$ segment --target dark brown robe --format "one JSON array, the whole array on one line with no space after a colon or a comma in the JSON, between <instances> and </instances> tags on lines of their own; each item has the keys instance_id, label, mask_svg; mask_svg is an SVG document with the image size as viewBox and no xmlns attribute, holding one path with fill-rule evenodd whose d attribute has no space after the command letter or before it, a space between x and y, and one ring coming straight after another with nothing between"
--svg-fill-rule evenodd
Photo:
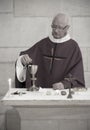
<instances>
[{"instance_id":1,"label":"dark brown robe","mask_svg":"<svg viewBox=\"0 0 90 130\"><path fill-rule=\"evenodd\" d=\"M71 85L72 82L72 87L85 87L84 74L82 58L81 52L79 47L77 43L72 39L69 40L65 42L61 43L53 43L48 37L44 39L35 44L34 46L27 50L20 53L20 55L27 54L32 58L33 62L33 64L38 65L37 80L36 84L38 85L36 86L40 86L43 88L52 88L52 84L56 83L61 82L63 83L65 88L69 88ZM20 83L16 76L16 87L29 87L31 86L30 75L27 68L26 77L26 81L22 83ZM72 81L68 80L70 79L70 76L68 75L72 75L71 76Z\"/></svg>"}]
</instances>

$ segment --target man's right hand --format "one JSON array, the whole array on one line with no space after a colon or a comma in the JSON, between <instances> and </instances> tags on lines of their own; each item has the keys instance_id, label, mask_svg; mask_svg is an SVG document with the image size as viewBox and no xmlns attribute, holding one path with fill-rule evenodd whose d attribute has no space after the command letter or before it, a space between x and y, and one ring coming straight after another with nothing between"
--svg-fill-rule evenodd
<instances>
[{"instance_id":1,"label":"man's right hand","mask_svg":"<svg viewBox=\"0 0 90 130\"><path fill-rule=\"evenodd\" d=\"M26 66L30 64L31 62L32 64L32 59L30 58L28 54L24 54L26 55L22 55L21 58L21 62L23 66Z\"/></svg>"}]
</instances>

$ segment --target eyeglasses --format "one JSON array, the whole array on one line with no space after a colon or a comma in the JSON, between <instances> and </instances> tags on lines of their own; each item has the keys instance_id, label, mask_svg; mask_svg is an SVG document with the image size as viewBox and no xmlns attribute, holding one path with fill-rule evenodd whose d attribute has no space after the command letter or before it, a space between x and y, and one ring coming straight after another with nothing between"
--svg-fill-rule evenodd
<instances>
[{"instance_id":1,"label":"eyeglasses","mask_svg":"<svg viewBox=\"0 0 90 130\"><path fill-rule=\"evenodd\" d=\"M63 27L56 25L52 25L50 26L54 29L64 30L67 26L67 25L64 27Z\"/></svg>"}]
</instances>

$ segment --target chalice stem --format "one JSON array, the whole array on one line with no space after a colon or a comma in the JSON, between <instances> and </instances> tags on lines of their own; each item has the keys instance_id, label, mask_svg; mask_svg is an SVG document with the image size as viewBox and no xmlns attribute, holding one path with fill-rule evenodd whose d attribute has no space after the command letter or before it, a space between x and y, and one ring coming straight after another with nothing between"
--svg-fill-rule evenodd
<instances>
[{"instance_id":1,"label":"chalice stem","mask_svg":"<svg viewBox=\"0 0 90 130\"><path fill-rule=\"evenodd\" d=\"M33 79L32 82L32 87L35 88L35 75L33 75L32 78Z\"/></svg>"}]
</instances>

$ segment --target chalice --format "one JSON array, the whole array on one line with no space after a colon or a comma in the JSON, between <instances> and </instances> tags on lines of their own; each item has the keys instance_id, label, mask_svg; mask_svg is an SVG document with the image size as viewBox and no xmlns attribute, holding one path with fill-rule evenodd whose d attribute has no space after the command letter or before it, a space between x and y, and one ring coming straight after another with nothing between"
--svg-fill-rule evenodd
<instances>
[{"instance_id":1,"label":"chalice","mask_svg":"<svg viewBox=\"0 0 90 130\"><path fill-rule=\"evenodd\" d=\"M30 80L31 78L32 86L30 87L30 91L38 91L39 89L36 85L36 81L37 79L35 75L36 75L38 68L38 66L36 65L28 65L29 72L31 75Z\"/></svg>"}]
</instances>

